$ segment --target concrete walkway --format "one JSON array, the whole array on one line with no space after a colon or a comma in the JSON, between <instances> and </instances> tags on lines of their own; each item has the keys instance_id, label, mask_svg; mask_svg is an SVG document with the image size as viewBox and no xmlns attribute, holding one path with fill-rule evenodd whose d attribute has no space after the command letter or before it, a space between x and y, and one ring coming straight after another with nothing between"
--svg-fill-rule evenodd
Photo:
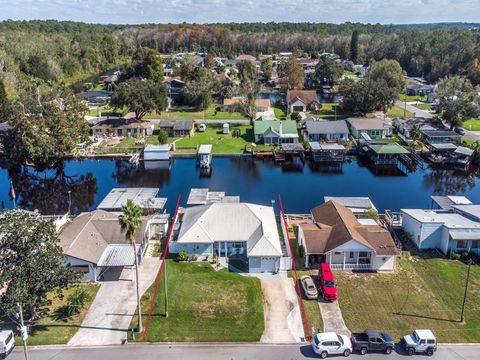
<instances>
[{"instance_id":1,"label":"concrete walkway","mask_svg":"<svg viewBox=\"0 0 480 360\"><path fill-rule=\"evenodd\" d=\"M261 281L262 292L264 297L264 305L265 327L264 332L261 338L260 342L265 343L292 343L304 341L304 331L298 299L295 289L293 280L289 278L284 279L280 278L274 279L268 279L262 278Z\"/></svg>"},{"instance_id":2,"label":"concrete walkway","mask_svg":"<svg viewBox=\"0 0 480 360\"><path fill-rule=\"evenodd\" d=\"M337 301L332 302L328 302L320 298L319 303L320 310L322 317L324 328L324 332L334 332L345 335L350 337L351 333L346 326L339 306Z\"/></svg>"},{"instance_id":3,"label":"concrete walkway","mask_svg":"<svg viewBox=\"0 0 480 360\"><path fill-rule=\"evenodd\" d=\"M73 346L83 346L106 345L120 344L122 340L127 338L127 333L131 321L136 309L136 288L135 283L132 279L132 271L126 268L118 281L107 281L103 282L79 330L69 342L68 345ZM141 295L145 292L154 281L159 269L161 262L159 258L145 257L139 269L139 281Z\"/></svg>"}]
</instances>

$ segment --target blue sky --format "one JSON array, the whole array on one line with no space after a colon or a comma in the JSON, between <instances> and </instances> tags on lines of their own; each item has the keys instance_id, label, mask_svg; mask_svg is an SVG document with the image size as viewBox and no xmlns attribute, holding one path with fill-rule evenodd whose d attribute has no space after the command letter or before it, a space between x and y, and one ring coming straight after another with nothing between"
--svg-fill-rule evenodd
<instances>
[{"instance_id":1,"label":"blue sky","mask_svg":"<svg viewBox=\"0 0 480 360\"><path fill-rule=\"evenodd\" d=\"M122 23L120 24L194 22L198 23L221 22L287 21L299 22L304 21L341 23L346 21L378 23L417 23L462 21L463 22L480 22L480 0L0 0L0 20L11 19L47 19L70 20L98 23Z\"/></svg>"}]
</instances>

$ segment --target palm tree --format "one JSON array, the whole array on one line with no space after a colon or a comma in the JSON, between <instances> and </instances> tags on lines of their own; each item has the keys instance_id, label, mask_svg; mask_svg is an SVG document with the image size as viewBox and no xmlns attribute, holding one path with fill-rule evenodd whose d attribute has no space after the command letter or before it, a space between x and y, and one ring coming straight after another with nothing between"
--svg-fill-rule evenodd
<instances>
[{"instance_id":1,"label":"palm tree","mask_svg":"<svg viewBox=\"0 0 480 360\"><path fill-rule=\"evenodd\" d=\"M412 127L410 134L413 141L415 145L420 138L421 136L421 129L419 125L418 124L414 124Z\"/></svg>"},{"instance_id":2,"label":"palm tree","mask_svg":"<svg viewBox=\"0 0 480 360\"><path fill-rule=\"evenodd\" d=\"M138 312L138 322L137 331L141 332L142 330L141 307L140 302L139 282L138 269L138 261L136 247L136 243L135 238L136 232L142 225L141 214L142 216L142 211L140 207L134 204L132 200L128 200L126 205L122 207L123 214L119 216L119 222L121 229L122 233L124 233L126 239L131 243L134 254L136 281L137 308Z\"/></svg>"}]
</instances>

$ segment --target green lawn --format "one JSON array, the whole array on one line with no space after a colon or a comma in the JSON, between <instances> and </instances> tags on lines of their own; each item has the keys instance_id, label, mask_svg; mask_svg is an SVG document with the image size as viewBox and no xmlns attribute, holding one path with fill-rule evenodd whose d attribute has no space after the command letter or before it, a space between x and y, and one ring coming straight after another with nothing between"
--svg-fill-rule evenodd
<instances>
[{"instance_id":1,"label":"green lawn","mask_svg":"<svg viewBox=\"0 0 480 360\"><path fill-rule=\"evenodd\" d=\"M394 106L390 108L387 114L387 116L391 118L402 117L406 116L408 119L408 117L412 117L415 115L407 110L406 112L403 108L397 107L399 106L394 105Z\"/></svg>"},{"instance_id":2,"label":"green lawn","mask_svg":"<svg viewBox=\"0 0 480 360\"><path fill-rule=\"evenodd\" d=\"M459 323L467 266L460 262L441 259L422 259L404 252L402 257L398 259L396 273L371 274L344 272L335 272L339 291L339 302L345 322L351 331L362 331L366 328L377 328L391 333L396 339L416 328L431 328L440 342L480 342L480 267L476 265L472 266L471 279L466 307L465 324Z\"/></svg>"},{"instance_id":3,"label":"green lawn","mask_svg":"<svg viewBox=\"0 0 480 360\"><path fill-rule=\"evenodd\" d=\"M278 107L274 107L273 109L274 111L275 117L280 120L286 120L287 118L285 111Z\"/></svg>"},{"instance_id":4,"label":"green lawn","mask_svg":"<svg viewBox=\"0 0 480 360\"><path fill-rule=\"evenodd\" d=\"M463 122L463 128L474 131L480 131L480 119L475 119L473 118Z\"/></svg>"},{"instance_id":5,"label":"green lawn","mask_svg":"<svg viewBox=\"0 0 480 360\"><path fill-rule=\"evenodd\" d=\"M425 101L429 98L428 97L427 95L407 95L403 93L399 95L400 102L401 101L413 102L420 101Z\"/></svg>"},{"instance_id":6,"label":"green lawn","mask_svg":"<svg viewBox=\"0 0 480 360\"><path fill-rule=\"evenodd\" d=\"M168 319L164 315L164 304L163 277L159 289L148 331L146 341L151 342L181 341L190 342L252 342L259 341L264 329L263 297L259 278L247 277L224 270L216 272L209 263L179 263L172 260L167 261L169 313ZM141 299L144 323L145 324L154 288L154 284ZM137 325L135 316L131 328ZM135 338L139 340L139 333Z\"/></svg>"},{"instance_id":7,"label":"green lawn","mask_svg":"<svg viewBox=\"0 0 480 360\"><path fill-rule=\"evenodd\" d=\"M94 108L90 109L88 113L89 116L98 116L100 110L100 115L103 116L109 116L114 114L114 110L108 105L101 105L101 106ZM119 113L124 115L128 113L128 110L129 109L125 108L120 110L115 111L115 113Z\"/></svg>"},{"instance_id":8,"label":"green lawn","mask_svg":"<svg viewBox=\"0 0 480 360\"><path fill-rule=\"evenodd\" d=\"M185 106L175 106L177 107L172 107L169 111L165 111L160 114L152 113L145 115L144 119L155 119L178 120L187 120L202 119L204 118L210 120L244 120L249 118L238 112L234 112L216 111L214 106L210 107L205 111L197 111L191 107Z\"/></svg>"},{"instance_id":9,"label":"green lawn","mask_svg":"<svg viewBox=\"0 0 480 360\"><path fill-rule=\"evenodd\" d=\"M74 291L75 286L63 291L64 296L63 299L59 299L52 293L48 298L53 302L46 310L46 315L36 322L29 329L28 345L35 345L66 344L75 334L78 330L100 286L93 284L82 284L78 286L84 287L90 295L90 301L80 313L70 318L66 318L61 314L62 307L66 304L68 296ZM13 328L16 326L10 323L2 323L0 320L0 327ZM21 338L17 335L16 340L17 345L23 344Z\"/></svg>"},{"instance_id":10,"label":"green lawn","mask_svg":"<svg viewBox=\"0 0 480 360\"><path fill-rule=\"evenodd\" d=\"M230 134L222 134L223 126L220 124L207 124L207 128L205 132L200 132L196 131L194 136L190 138L188 137L183 138L176 142L176 147L189 147L196 148L202 144L213 144L213 153L222 154L243 153L246 145L250 145L254 141L253 130L251 126L241 125L230 125ZM240 131L240 137L234 137L232 135L235 129ZM257 145L257 149L265 149L268 147L262 144ZM196 150L192 150L194 153ZM176 139L171 139L172 141Z\"/></svg>"},{"instance_id":11,"label":"green lawn","mask_svg":"<svg viewBox=\"0 0 480 360\"><path fill-rule=\"evenodd\" d=\"M432 104L424 103L419 103L412 106L416 106L414 107L418 108L422 110L431 110L432 108Z\"/></svg>"}]
</instances>

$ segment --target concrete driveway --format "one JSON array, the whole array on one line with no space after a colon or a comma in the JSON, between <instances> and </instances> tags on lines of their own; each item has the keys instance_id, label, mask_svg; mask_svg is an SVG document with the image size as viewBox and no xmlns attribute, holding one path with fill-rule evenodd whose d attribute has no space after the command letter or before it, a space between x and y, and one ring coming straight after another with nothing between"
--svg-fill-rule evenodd
<instances>
[{"instance_id":1,"label":"concrete driveway","mask_svg":"<svg viewBox=\"0 0 480 360\"><path fill-rule=\"evenodd\" d=\"M79 330L69 342L68 345L73 346L84 346L120 344L127 336L127 332L131 321L136 309L136 289L135 282L131 281L133 272L129 269L125 269L122 273L120 279L116 281L107 281L103 282ZM147 257L142 260L142 264L139 269L139 281L141 295L145 292L154 281L159 269L161 262L159 258Z\"/></svg>"},{"instance_id":2,"label":"concrete driveway","mask_svg":"<svg viewBox=\"0 0 480 360\"><path fill-rule=\"evenodd\" d=\"M328 302L320 298L319 303L320 310L322 317L324 328L323 332L336 332L336 333L348 336L350 338L351 333L346 326L339 306L338 301Z\"/></svg>"},{"instance_id":3,"label":"concrete driveway","mask_svg":"<svg viewBox=\"0 0 480 360\"><path fill-rule=\"evenodd\" d=\"M403 101L397 100L396 105L402 109L404 109L404 108L408 111L415 114L416 117L422 117L426 119L430 119L434 117L433 116L430 112L420 109L409 103L405 104Z\"/></svg>"},{"instance_id":4,"label":"concrete driveway","mask_svg":"<svg viewBox=\"0 0 480 360\"><path fill-rule=\"evenodd\" d=\"M265 343L291 343L302 342L305 337L298 298L295 289L294 281L290 278L282 279L263 279L262 277L261 282L262 291L264 298L264 305L265 327L264 332L261 338L260 342Z\"/></svg>"}]
</instances>

